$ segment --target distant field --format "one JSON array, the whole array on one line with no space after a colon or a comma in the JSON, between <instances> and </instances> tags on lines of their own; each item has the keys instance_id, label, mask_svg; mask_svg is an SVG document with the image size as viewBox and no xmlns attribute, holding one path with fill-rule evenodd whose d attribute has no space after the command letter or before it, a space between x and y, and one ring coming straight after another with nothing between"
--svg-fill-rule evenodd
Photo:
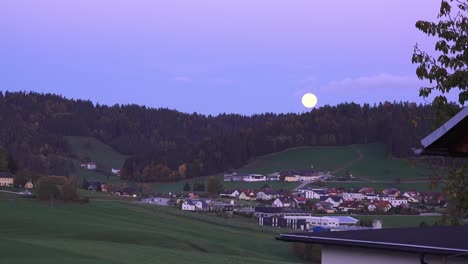
<instances>
[{"instance_id":1,"label":"distant field","mask_svg":"<svg viewBox=\"0 0 468 264\"><path fill-rule=\"evenodd\" d=\"M255 160L239 170L240 172L268 174L285 170L304 169L311 169L312 165L314 169L328 171L332 171L340 169L350 162L358 159L359 155L350 145L345 147L300 147L286 150L281 152L270 154L256 158Z\"/></svg>"},{"instance_id":2,"label":"distant field","mask_svg":"<svg viewBox=\"0 0 468 264\"><path fill-rule=\"evenodd\" d=\"M349 169L354 177L363 177L378 180L392 180L398 178L402 179L415 178L419 178L431 176L430 170L421 164L411 164L407 159L391 159L387 158L385 144L375 143L372 144L356 145L337 147L303 147L285 150L285 151L259 157L239 170L241 172L250 172L266 174L283 170L294 169L310 169L312 165L314 169L322 171L329 171L334 172L339 176L344 175L345 170Z\"/></svg>"},{"instance_id":3,"label":"distant field","mask_svg":"<svg viewBox=\"0 0 468 264\"><path fill-rule=\"evenodd\" d=\"M370 187L378 189L376 190L381 190L387 188L396 188L402 191L416 190L420 191L441 191L444 185L441 184L437 185L434 190L431 187L430 183L426 182L408 183L403 183L405 182L399 184L391 182L386 183L374 182L333 182L331 183L327 183L323 186L337 188L341 187L349 189L350 188L359 189L365 187ZM317 187L311 184L310 187Z\"/></svg>"},{"instance_id":4,"label":"distant field","mask_svg":"<svg viewBox=\"0 0 468 264\"><path fill-rule=\"evenodd\" d=\"M0 257L0 263L18 264L23 263L49 264L60 263L100 264L113 263L234 263L290 263L296 261L290 250L290 244L275 241L275 233L255 231L259 228L254 225L249 229L237 227L215 217L198 219L188 216L181 215L182 211L175 209L160 209L156 207L144 207L121 202L113 202L97 201L84 205L66 204L56 204L53 209L48 203L18 200L0 200L0 211L5 212L0 219L0 246L2 250Z\"/></svg>"},{"instance_id":5,"label":"distant field","mask_svg":"<svg viewBox=\"0 0 468 264\"><path fill-rule=\"evenodd\" d=\"M80 167L81 161L85 159L89 159L97 164L98 168L104 170L108 173L110 173L111 168L121 168L126 160L127 156L121 154L102 142L92 137L82 137L68 136L64 138L71 144L73 154L78 158L74 161L77 172L79 176L88 180L89 181L114 182L118 182L121 180L116 176L108 176L98 171L91 171Z\"/></svg>"},{"instance_id":6,"label":"distant field","mask_svg":"<svg viewBox=\"0 0 468 264\"><path fill-rule=\"evenodd\" d=\"M127 156L121 154L102 142L94 138L90 137L83 137L67 136L66 139L68 141L72 148L73 153L80 159L89 159L97 164L97 165L108 169L113 168L121 168L126 160Z\"/></svg>"},{"instance_id":7,"label":"distant field","mask_svg":"<svg viewBox=\"0 0 468 264\"><path fill-rule=\"evenodd\" d=\"M424 221L426 223L431 225L438 221L442 219L440 216L420 216L416 215L408 216L390 215L376 216L361 216L353 215L354 218L362 220L362 219L371 220L377 219L382 220L383 228L389 228L412 227L418 227L420 223Z\"/></svg>"}]
</instances>

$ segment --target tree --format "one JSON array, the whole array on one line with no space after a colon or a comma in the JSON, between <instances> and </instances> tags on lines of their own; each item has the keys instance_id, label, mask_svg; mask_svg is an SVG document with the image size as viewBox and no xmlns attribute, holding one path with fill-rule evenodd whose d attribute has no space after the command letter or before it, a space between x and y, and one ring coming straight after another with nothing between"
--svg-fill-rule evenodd
<instances>
[{"instance_id":1,"label":"tree","mask_svg":"<svg viewBox=\"0 0 468 264\"><path fill-rule=\"evenodd\" d=\"M40 200L56 199L60 197L60 191L56 183L47 179L48 177L41 177L38 182L36 189L37 191L37 195Z\"/></svg>"},{"instance_id":2,"label":"tree","mask_svg":"<svg viewBox=\"0 0 468 264\"><path fill-rule=\"evenodd\" d=\"M218 178L214 176L210 176L207 180L206 185L206 189L208 193L208 194L213 196L217 195L220 188L220 184Z\"/></svg>"},{"instance_id":3,"label":"tree","mask_svg":"<svg viewBox=\"0 0 468 264\"><path fill-rule=\"evenodd\" d=\"M187 181L184 185L183 190L187 192L188 191L190 191L190 185Z\"/></svg>"},{"instance_id":4,"label":"tree","mask_svg":"<svg viewBox=\"0 0 468 264\"><path fill-rule=\"evenodd\" d=\"M18 171L17 172L14 177L14 186L17 187L23 187L25 186L27 182L32 180L32 176L31 178L32 173L30 169L25 168Z\"/></svg>"},{"instance_id":5,"label":"tree","mask_svg":"<svg viewBox=\"0 0 468 264\"><path fill-rule=\"evenodd\" d=\"M443 94L458 89L459 93L458 99L459 103L463 105L468 99L468 19L466 15L468 8L468 1L464 0L443 0L441 3L438 23L420 20L416 22L416 28L423 32L429 36L437 36L439 39L435 45L435 49L439 54L437 59L426 52L420 50L416 43L412 59L412 64L419 64L416 71L417 76L422 80L429 80L430 86L421 87L419 92L421 97L426 98L433 92L438 91ZM434 98L434 105L438 106L447 104L447 100L444 95L440 95Z\"/></svg>"},{"instance_id":6,"label":"tree","mask_svg":"<svg viewBox=\"0 0 468 264\"><path fill-rule=\"evenodd\" d=\"M0 171L9 171L9 155L7 151L7 150L2 147L0 147Z\"/></svg>"},{"instance_id":7,"label":"tree","mask_svg":"<svg viewBox=\"0 0 468 264\"><path fill-rule=\"evenodd\" d=\"M453 90L458 90L458 102L462 105L468 101L468 19L467 15L468 7L468 0L442 0L438 17L438 23L420 20L416 22L416 28L430 36L437 36L439 39L435 45L435 49L438 54L437 59L432 56L428 53L420 50L416 43L411 63L419 65L415 71L420 80L429 80L431 86L421 87L419 93L421 97L426 98L433 92L438 91L442 94L435 97L433 103L437 111L437 115L435 125L439 126L457 112L457 108L448 103L447 99L443 94L447 93ZM444 189L448 200L449 213L456 222L458 218L468 217L468 166L459 166L453 165L452 170L446 178L446 185Z\"/></svg>"}]
</instances>

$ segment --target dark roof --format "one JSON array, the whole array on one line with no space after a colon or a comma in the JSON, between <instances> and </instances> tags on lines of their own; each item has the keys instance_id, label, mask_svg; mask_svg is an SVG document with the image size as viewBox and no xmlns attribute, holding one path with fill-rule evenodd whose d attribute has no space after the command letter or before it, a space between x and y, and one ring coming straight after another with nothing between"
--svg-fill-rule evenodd
<instances>
[{"instance_id":1,"label":"dark roof","mask_svg":"<svg viewBox=\"0 0 468 264\"><path fill-rule=\"evenodd\" d=\"M270 213L280 213L282 212L282 208L280 207L255 207L255 212Z\"/></svg>"},{"instance_id":2,"label":"dark roof","mask_svg":"<svg viewBox=\"0 0 468 264\"><path fill-rule=\"evenodd\" d=\"M288 234L282 234L276 239L288 242L302 242L316 244L332 245L367 248L382 249L418 253L423 253L445 255L454 255L463 254L468 258L468 245L467 240L468 230L468 226L461 226L457 227L437 227L415 228L403 228L387 229L338 232L310 233Z\"/></svg>"},{"instance_id":3,"label":"dark roof","mask_svg":"<svg viewBox=\"0 0 468 264\"><path fill-rule=\"evenodd\" d=\"M458 113L439 128L420 141L424 149L415 150L415 154L430 155L442 155L468 157L468 107L465 107Z\"/></svg>"},{"instance_id":4,"label":"dark roof","mask_svg":"<svg viewBox=\"0 0 468 264\"><path fill-rule=\"evenodd\" d=\"M0 178L14 178L14 177L11 173L7 172L0 172Z\"/></svg>"}]
</instances>

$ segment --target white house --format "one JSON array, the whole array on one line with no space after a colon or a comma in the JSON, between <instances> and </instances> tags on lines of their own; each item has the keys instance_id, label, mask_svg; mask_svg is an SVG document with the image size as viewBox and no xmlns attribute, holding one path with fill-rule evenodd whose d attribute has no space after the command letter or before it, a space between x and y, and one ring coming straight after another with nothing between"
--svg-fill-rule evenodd
<instances>
[{"instance_id":1,"label":"white house","mask_svg":"<svg viewBox=\"0 0 468 264\"><path fill-rule=\"evenodd\" d=\"M298 177L298 181L316 181L320 179L320 176L316 175L295 175Z\"/></svg>"},{"instance_id":2,"label":"white house","mask_svg":"<svg viewBox=\"0 0 468 264\"><path fill-rule=\"evenodd\" d=\"M380 200L380 197L378 195L372 194L365 194L367 195L363 195L363 199L370 201L375 201Z\"/></svg>"},{"instance_id":3,"label":"white house","mask_svg":"<svg viewBox=\"0 0 468 264\"><path fill-rule=\"evenodd\" d=\"M120 176L120 169L116 169L112 168L111 171L111 173L115 175Z\"/></svg>"},{"instance_id":4,"label":"white house","mask_svg":"<svg viewBox=\"0 0 468 264\"><path fill-rule=\"evenodd\" d=\"M261 200L266 201L274 199L280 197L280 195L278 191L274 190L260 190L262 191L258 191L256 195L257 196L257 200Z\"/></svg>"},{"instance_id":5,"label":"white house","mask_svg":"<svg viewBox=\"0 0 468 264\"><path fill-rule=\"evenodd\" d=\"M225 197L237 198L240 194L238 190L225 190L220 193L220 196Z\"/></svg>"},{"instance_id":6,"label":"white house","mask_svg":"<svg viewBox=\"0 0 468 264\"><path fill-rule=\"evenodd\" d=\"M280 197L282 198L279 198L275 199L273 203L272 202L272 207L292 207L293 205L293 200L288 198Z\"/></svg>"},{"instance_id":7,"label":"white house","mask_svg":"<svg viewBox=\"0 0 468 264\"><path fill-rule=\"evenodd\" d=\"M293 219L297 220L302 219L306 220L306 221L308 228L316 226L331 227L338 227L339 225L339 220L338 218L328 217L323 217L311 216L306 214L296 215L286 214L285 212L284 217L286 219Z\"/></svg>"},{"instance_id":8,"label":"white house","mask_svg":"<svg viewBox=\"0 0 468 264\"><path fill-rule=\"evenodd\" d=\"M273 173L266 176L267 181L280 181L280 174L276 172L277 173Z\"/></svg>"},{"instance_id":9,"label":"white house","mask_svg":"<svg viewBox=\"0 0 468 264\"><path fill-rule=\"evenodd\" d=\"M387 201L393 206L391 207L404 206L408 205L408 200L404 199L395 199Z\"/></svg>"},{"instance_id":10,"label":"white house","mask_svg":"<svg viewBox=\"0 0 468 264\"><path fill-rule=\"evenodd\" d=\"M85 168L89 170L95 170L97 167L95 163L93 162L87 162L82 164L81 163L81 167Z\"/></svg>"},{"instance_id":11,"label":"white house","mask_svg":"<svg viewBox=\"0 0 468 264\"><path fill-rule=\"evenodd\" d=\"M406 192L401 195L407 199L409 203L419 203L419 197L418 193L414 192Z\"/></svg>"},{"instance_id":12,"label":"white house","mask_svg":"<svg viewBox=\"0 0 468 264\"><path fill-rule=\"evenodd\" d=\"M344 192L342 195L343 199L347 201L360 201L364 199L364 195L361 193L352 193Z\"/></svg>"},{"instance_id":13,"label":"white house","mask_svg":"<svg viewBox=\"0 0 468 264\"><path fill-rule=\"evenodd\" d=\"M187 211L195 211L196 209L195 204L193 204L191 200L186 200L182 205L182 210Z\"/></svg>"},{"instance_id":14,"label":"white house","mask_svg":"<svg viewBox=\"0 0 468 264\"><path fill-rule=\"evenodd\" d=\"M288 242L295 242L322 245L321 264L334 264L338 263L355 264L414 264L418 263L443 264L457 264L468 263L466 256L468 255L468 243L459 243L466 240L466 235L468 232L468 226L460 226L458 227L438 227L416 228L401 228L383 229L365 230L342 232L318 232L291 234L280 234L278 240Z\"/></svg>"},{"instance_id":15,"label":"white house","mask_svg":"<svg viewBox=\"0 0 468 264\"><path fill-rule=\"evenodd\" d=\"M301 192L304 196L305 197L309 199L320 199L323 197L324 197L328 196L328 192L327 192L322 189L302 189Z\"/></svg>"},{"instance_id":16,"label":"white house","mask_svg":"<svg viewBox=\"0 0 468 264\"><path fill-rule=\"evenodd\" d=\"M250 174L246 176L244 176L244 181L247 182L259 182L266 181L266 176L258 174Z\"/></svg>"},{"instance_id":17,"label":"white house","mask_svg":"<svg viewBox=\"0 0 468 264\"><path fill-rule=\"evenodd\" d=\"M341 203L343 203L343 199L341 197L337 196L329 196L331 197L326 198L328 197L324 197L320 200L331 203L332 205L332 207L336 208L340 206Z\"/></svg>"},{"instance_id":18,"label":"white house","mask_svg":"<svg viewBox=\"0 0 468 264\"><path fill-rule=\"evenodd\" d=\"M13 186L14 180L14 176L11 174L7 172L0 172L0 186Z\"/></svg>"},{"instance_id":19,"label":"white house","mask_svg":"<svg viewBox=\"0 0 468 264\"><path fill-rule=\"evenodd\" d=\"M206 201L200 200L189 200L191 199L187 200L182 204L182 210L190 211L203 210L208 210L209 208L208 204Z\"/></svg>"}]
</instances>

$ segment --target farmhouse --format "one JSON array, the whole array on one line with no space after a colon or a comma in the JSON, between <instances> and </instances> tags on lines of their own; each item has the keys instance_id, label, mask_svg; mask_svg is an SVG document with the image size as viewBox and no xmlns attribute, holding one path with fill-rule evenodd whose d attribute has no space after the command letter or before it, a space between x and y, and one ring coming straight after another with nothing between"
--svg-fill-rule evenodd
<instances>
[{"instance_id":1,"label":"farmhouse","mask_svg":"<svg viewBox=\"0 0 468 264\"><path fill-rule=\"evenodd\" d=\"M303 196L309 199L320 199L329 195L330 194L326 191L322 189L301 189L299 190L303 195Z\"/></svg>"},{"instance_id":2,"label":"farmhouse","mask_svg":"<svg viewBox=\"0 0 468 264\"><path fill-rule=\"evenodd\" d=\"M257 193L257 200L262 200L266 201L278 198L283 196L282 192L272 189L262 189L264 190L259 190Z\"/></svg>"},{"instance_id":3,"label":"farmhouse","mask_svg":"<svg viewBox=\"0 0 468 264\"><path fill-rule=\"evenodd\" d=\"M258 174L250 174L246 176L244 176L244 181L249 182L261 182L266 181L266 176Z\"/></svg>"},{"instance_id":4,"label":"farmhouse","mask_svg":"<svg viewBox=\"0 0 468 264\"><path fill-rule=\"evenodd\" d=\"M199 211L197 210L205 211L209 210L209 206L207 202L203 200L195 200L187 199L182 205L182 210L189 211Z\"/></svg>"},{"instance_id":5,"label":"farmhouse","mask_svg":"<svg viewBox=\"0 0 468 264\"><path fill-rule=\"evenodd\" d=\"M280 181L280 174L278 173L273 173L266 176L267 181Z\"/></svg>"},{"instance_id":6,"label":"farmhouse","mask_svg":"<svg viewBox=\"0 0 468 264\"><path fill-rule=\"evenodd\" d=\"M116 169L112 168L111 171L111 173L115 175L120 176L121 169L120 171L120 169Z\"/></svg>"},{"instance_id":7,"label":"farmhouse","mask_svg":"<svg viewBox=\"0 0 468 264\"><path fill-rule=\"evenodd\" d=\"M228 214L232 214L234 205L229 203L215 202L211 202L209 206L209 209L210 211L227 213Z\"/></svg>"},{"instance_id":8,"label":"farmhouse","mask_svg":"<svg viewBox=\"0 0 468 264\"><path fill-rule=\"evenodd\" d=\"M145 198L140 201L143 203L155 205L164 206L169 206L171 202L171 200L170 198L158 197L153 197L149 198Z\"/></svg>"},{"instance_id":9,"label":"farmhouse","mask_svg":"<svg viewBox=\"0 0 468 264\"><path fill-rule=\"evenodd\" d=\"M339 207L340 204L343 203L343 199L341 197L337 196L331 196L329 197L323 197L322 196L321 201L327 202L333 205L331 206L335 208Z\"/></svg>"},{"instance_id":10,"label":"farmhouse","mask_svg":"<svg viewBox=\"0 0 468 264\"><path fill-rule=\"evenodd\" d=\"M238 190L223 190L225 191L221 191L219 195L222 197L226 197L237 198L240 194Z\"/></svg>"},{"instance_id":11,"label":"farmhouse","mask_svg":"<svg viewBox=\"0 0 468 264\"><path fill-rule=\"evenodd\" d=\"M256 191L252 190L243 190L238 197L238 199L243 200L252 200L252 201L257 199L257 196Z\"/></svg>"},{"instance_id":12,"label":"farmhouse","mask_svg":"<svg viewBox=\"0 0 468 264\"><path fill-rule=\"evenodd\" d=\"M335 209L333 208L333 204L328 202L322 201L318 202L314 205L315 210L320 211L327 213L335 213Z\"/></svg>"},{"instance_id":13,"label":"farmhouse","mask_svg":"<svg viewBox=\"0 0 468 264\"><path fill-rule=\"evenodd\" d=\"M95 163L93 162L88 162L81 164L81 167L89 170L96 170L97 167Z\"/></svg>"},{"instance_id":14,"label":"farmhouse","mask_svg":"<svg viewBox=\"0 0 468 264\"><path fill-rule=\"evenodd\" d=\"M343 232L330 232L290 234L282 234L276 239L287 242L297 242L322 245L322 264L347 263L374 264L376 263L383 264L403 263L401 264L420 263L440 264L444 263L451 264L459 264L468 262L468 243L466 243L466 235L468 232L468 226L462 226L458 227L439 227L417 228L405 228L351 231Z\"/></svg>"},{"instance_id":15,"label":"farmhouse","mask_svg":"<svg viewBox=\"0 0 468 264\"><path fill-rule=\"evenodd\" d=\"M378 202L373 202L368 205L367 207L368 211L372 212L377 211L388 212L392 207L391 203L387 201L376 201Z\"/></svg>"},{"instance_id":16,"label":"farmhouse","mask_svg":"<svg viewBox=\"0 0 468 264\"><path fill-rule=\"evenodd\" d=\"M30 181L29 181L25 184L24 188L29 189L33 189L34 188L34 184Z\"/></svg>"},{"instance_id":17,"label":"farmhouse","mask_svg":"<svg viewBox=\"0 0 468 264\"><path fill-rule=\"evenodd\" d=\"M287 175L289 176L285 176L284 181L287 182L297 182L299 180L298 177L299 176L293 175Z\"/></svg>"},{"instance_id":18,"label":"farmhouse","mask_svg":"<svg viewBox=\"0 0 468 264\"><path fill-rule=\"evenodd\" d=\"M11 173L7 172L0 172L0 186L13 186L14 181L14 177Z\"/></svg>"},{"instance_id":19,"label":"farmhouse","mask_svg":"<svg viewBox=\"0 0 468 264\"><path fill-rule=\"evenodd\" d=\"M280 198L275 199L273 203L272 202L272 207L296 207L295 201L293 199L284 197L280 197Z\"/></svg>"}]
</instances>

